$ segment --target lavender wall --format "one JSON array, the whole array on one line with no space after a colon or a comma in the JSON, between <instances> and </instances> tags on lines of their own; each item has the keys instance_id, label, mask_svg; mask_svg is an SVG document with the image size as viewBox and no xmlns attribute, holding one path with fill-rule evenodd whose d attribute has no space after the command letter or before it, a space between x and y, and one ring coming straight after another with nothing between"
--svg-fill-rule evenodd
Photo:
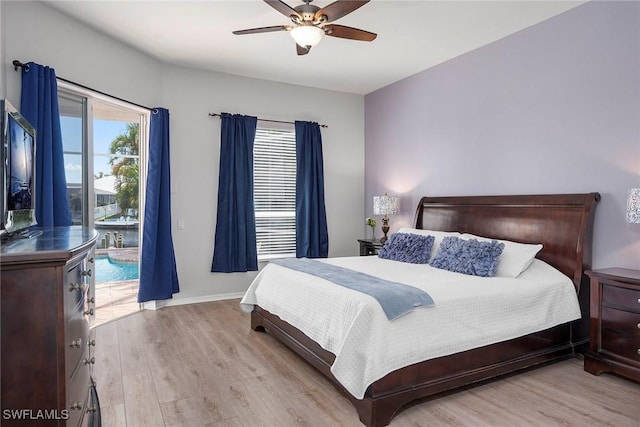
<instances>
[{"instance_id":1,"label":"lavender wall","mask_svg":"<svg viewBox=\"0 0 640 427\"><path fill-rule=\"evenodd\" d=\"M418 200L423 195L526 194L546 193L601 192L602 200L597 209L594 242L594 267L620 266L640 269L640 227L625 222L627 188L640 187L640 2L590 2L515 34L369 94L365 98L365 215L372 214L372 196L386 192L401 196L401 215L391 218L391 232L411 223Z\"/></svg>"}]
</instances>

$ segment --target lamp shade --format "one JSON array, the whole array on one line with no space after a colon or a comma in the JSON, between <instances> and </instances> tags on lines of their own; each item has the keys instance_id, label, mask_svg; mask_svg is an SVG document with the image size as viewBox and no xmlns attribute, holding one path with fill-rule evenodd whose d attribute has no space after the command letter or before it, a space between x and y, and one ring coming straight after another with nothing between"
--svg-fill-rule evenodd
<instances>
[{"instance_id":1,"label":"lamp shade","mask_svg":"<svg viewBox=\"0 0 640 427\"><path fill-rule=\"evenodd\" d=\"M384 196L373 196L373 211L374 215L393 215L399 213L399 201L398 197L394 196L389 196L385 194Z\"/></svg>"},{"instance_id":2,"label":"lamp shade","mask_svg":"<svg viewBox=\"0 0 640 427\"><path fill-rule=\"evenodd\" d=\"M634 189L629 189L627 203L627 222L631 223L640 224L640 188L632 188Z\"/></svg>"},{"instance_id":3,"label":"lamp shade","mask_svg":"<svg viewBox=\"0 0 640 427\"><path fill-rule=\"evenodd\" d=\"M311 25L303 25L291 29L290 34L299 46L305 47L310 46L312 47L319 43L325 33L321 28Z\"/></svg>"}]
</instances>

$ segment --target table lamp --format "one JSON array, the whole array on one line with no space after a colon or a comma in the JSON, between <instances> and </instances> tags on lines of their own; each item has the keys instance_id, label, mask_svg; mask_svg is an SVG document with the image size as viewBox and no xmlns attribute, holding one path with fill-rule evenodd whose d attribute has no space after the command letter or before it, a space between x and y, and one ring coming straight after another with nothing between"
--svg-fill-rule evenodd
<instances>
[{"instance_id":1,"label":"table lamp","mask_svg":"<svg viewBox=\"0 0 640 427\"><path fill-rule=\"evenodd\" d=\"M398 197L394 196L388 196L386 192L384 196L374 196L373 201L373 211L374 215L383 215L382 221L383 221L382 229L384 236L380 240L381 244L387 241L387 234L389 230L389 220L388 215L398 214L399 210L399 201Z\"/></svg>"},{"instance_id":2,"label":"table lamp","mask_svg":"<svg viewBox=\"0 0 640 427\"><path fill-rule=\"evenodd\" d=\"M628 190L627 209L627 222L629 223L640 224L640 188L634 188Z\"/></svg>"}]
</instances>

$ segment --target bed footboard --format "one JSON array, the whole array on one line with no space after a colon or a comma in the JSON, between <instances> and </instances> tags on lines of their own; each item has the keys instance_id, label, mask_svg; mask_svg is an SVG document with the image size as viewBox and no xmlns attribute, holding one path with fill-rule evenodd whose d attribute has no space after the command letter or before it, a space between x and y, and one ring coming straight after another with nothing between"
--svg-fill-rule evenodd
<instances>
[{"instance_id":1,"label":"bed footboard","mask_svg":"<svg viewBox=\"0 0 640 427\"><path fill-rule=\"evenodd\" d=\"M574 355L574 347L570 340L570 325L566 324L520 338L414 364L390 373L370 386L363 399L357 399L347 392L329 370L336 356L322 348L300 331L278 317L256 305L251 315L251 325L254 330L267 332L280 341L321 372L341 392L350 399L359 416L360 422L369 427L380 427L388 425L393 417L410 403L427 400L462 387L468 387L496 377L555 361L563 360Z\"/></svg>"}]
</instances>

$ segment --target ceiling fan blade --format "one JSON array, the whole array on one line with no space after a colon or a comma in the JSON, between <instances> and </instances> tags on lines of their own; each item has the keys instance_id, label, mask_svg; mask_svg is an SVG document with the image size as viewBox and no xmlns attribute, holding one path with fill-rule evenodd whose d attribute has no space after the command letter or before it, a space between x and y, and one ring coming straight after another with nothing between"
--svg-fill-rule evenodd
<instances>
[{"instance_id":1,"label":"ceiling fan blade","mask_svg":"<svg viewBox=\"0 0 640 427\"><path fill-rule=\"evenodd\" d=\"M324 25L325 34L329 36L362 41L373 41L377 36L377 34L373 33L363 30L346 26L331 24L329 25Z\"/></svg>"},{"instance_id":2,"label":"ceiling fan blade","mask_svg":"<svg viewBox=\"0 0 640 427\"><path fill-rule=\"evenodd\" d=\"M252 34L261 33L281 31L286 31L290 30L293 26L283 25L278 26L274 26L255 28L243 30L239 30L233 31L233 34L238 35Z\"/></svg>"},{"instance_id":3,"label":"ceiling fan blade","mask_svg":"<svg viewBox=\"0 0 640 427\"><path fill-rule=\"evenodd\" d=\"M296 47L297 53L299 56L308 54L310 50L310 47L305 47L301 46L296 43Z\"/></svg>"},{"instance_id":4,"label":"ceiling fan blade","mask_svg":"<svg viewBox=\"0 0 640 427\"><path fill-rule=\"evenodd\" d=\"M317 19L324 15L326 16L326 22L332 22L354 11L370 1L368 0L359 1L345 0L339 0L330 4L316 12L315 17Z\"/></svg>"},{"instance_id":5,"label":"ceiling fan blade","mask_svg":"<svg viewBox=\"0 0 640 427\"><path fill-rule=\"evenodd\" d=\"M282 1L278 0L263 0L268 4L276 10L285 16L289 18L292 16L296 16L302 19L296 10L291 7Z\"/></svg>"}]
</instances>

